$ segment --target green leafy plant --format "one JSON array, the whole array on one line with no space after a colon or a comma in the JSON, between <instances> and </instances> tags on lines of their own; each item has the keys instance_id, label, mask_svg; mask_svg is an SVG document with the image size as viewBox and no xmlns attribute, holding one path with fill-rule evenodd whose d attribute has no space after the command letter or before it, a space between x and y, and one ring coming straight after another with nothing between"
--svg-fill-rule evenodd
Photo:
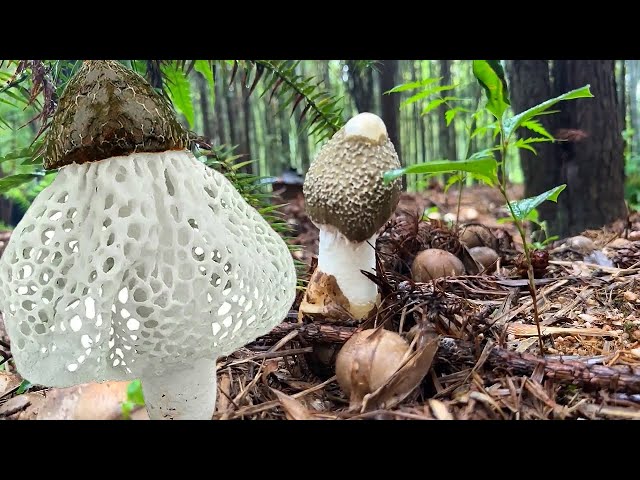
<instances>
[{"instance_id":1,"label":"green leafy plant","mask_svg":"<svg viewBox=\"0 0 640 480\"><path fill-rule=\"evenodd\" d=\"M16 391L16 395L20 395L27 392L29 388L33 387L32 383L27 380L23 380Z\"/></svg>"},{"instance_id":2,"label":"green leafy plant","mask_svg":"<svg viewBox=\"0 0 640 480\"><path fill-rule=\"evenodd\" d=\"M123 419L127 420L131 418L130 416L132 412L136 407L145 405L145 402L142 389L141 382L140 380L134 380L128 384L127 389L127 397L126 401L122 403L121 407L122 417Z\"/></svg>"},{"instance_id":3,"label":"green leafy plant","mask_svg":"<svg viewBox=\"0 0 640 480\"><path fill-rule=\"evenodd\" d=\"M547 222L539 219L539 211L534 207L523 219L523 221L528 221L538 226L538 229L531 233L531 243L528 244L530 249L534 250L537 249L544 249L552 242L560 238L556 235L549 235ZM508 222L513 222L514 218L509 216L496 220L500 224ZM553 201L557 201L557 197L556 199Z\"/></svg>"},{"instance_id":4,"label":"green leafy plant","mask_svg":"<svg viewBox=\"0 0 640 480\"><path fill-rule=\"evenodd\" d=\"M468 148L464 159L460 161L442 160L415 165L385 173L385 180L389 181L405 174L421 174L432 175L444 172L459 172L453 181L462 181L466 175L472 175L478 180L498 189L505 201L508 212L522 239L524 253L528 269L529 288L532 296L535 320L538 331L540 354L545 353L540 330L534 274L531 262L531 251L539 245L528 242L524 226L525 221L532 220L538 223L536 207L546 200L557 202L558 196L567 185L561 185L534 197L513 201L509 197L507 190L506 158L510 148L526 149L535 152L535 143L556 141L535 117L553 112L548 109L560 102L580 98L593 97L588 85L548 100L523 112L513 115L508 114L510 104L508 88L503 69L498 60L473 60L473 74L483 89L485 98L484 110L489 112L494 119L491 123L477 127L473 124L469 129L469 138L481 132L492 130L496 144L491 148L470 155ZM513 139L518 128L526 128L539 135L526 139ZM397 87L389 93L425 86L422 81ZM476 121L481 110L480 104L472 117ZM444 113L450 116L457 107L452 107ZM431 85L433 79L428 79L427 84Z\"/></svg>"}]
</instances>

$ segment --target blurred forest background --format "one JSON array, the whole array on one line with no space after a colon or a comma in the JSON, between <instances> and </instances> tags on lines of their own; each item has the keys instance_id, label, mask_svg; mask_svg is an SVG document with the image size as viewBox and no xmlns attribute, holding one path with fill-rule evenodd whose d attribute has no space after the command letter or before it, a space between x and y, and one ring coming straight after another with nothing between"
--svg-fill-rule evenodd
<instances>
[{"instance_id":1,"label":"blurred forest background","mask_svg":"<svg viewBox=\"0 0 640 480\"><path fill-rule=\"evenodd\" d=\"M183 122L204 143L216 147L226 156L242 155L238 161L253 160L241 167L242 172L262 177L267 189L269 180L284 175L304 175L320 145L350 117L365 110L382 116L404 166L441 159L463 159L495 144L488 113L475 117L475 125L488 125L469 140L468 129L481 98L481 88L473 76L471 60L375 60L233 61L159 62L139 60L122 62L150 79L155 87L165 90ZM520 60L503 62L509 83L512 110L517 113L554 96L590 83L594 97L560 105L556 114L545 116L544 127L559 141L535 146L538 153L514 149L508 160L508 180L523 185L525 197L535 195L561 183L569 184L558 205L548 202L539 210L542 218L548 219L550 232L565 236L627 216L627 208L636 209L640 206L640 119L638 115L638 85L640 81L640 62L633 60ZM51 181L56 173L35 172L39 167L33 144L67 81L82 61L62 60L34 63L30 69L45 68L43 74L52 82L39 85L33 71L20 70L18 61L3 61L0 70L0 177L16 179L15 186L5 183L0 199L0 230L14 226L37 193ZM428 192L435 180L408 175L405 186L409 192ZM432 88L384 94L398 85L419 82L426 86L433 79ZM536 134L525 130L521 139ZM447 177L441 176L434 179L443 184Z\"/></svg>"}]
</instances>

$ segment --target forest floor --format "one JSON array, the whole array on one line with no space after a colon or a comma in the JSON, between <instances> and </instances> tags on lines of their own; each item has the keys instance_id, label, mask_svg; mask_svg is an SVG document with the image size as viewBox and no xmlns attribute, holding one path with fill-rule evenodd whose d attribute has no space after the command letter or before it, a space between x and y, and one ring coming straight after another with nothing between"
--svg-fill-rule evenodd
<instances>
[{"instance_id":1,"label":"forest floor","mask_svg":"<svg viewBox=\"0 0 640 480\"><path fill-rule=\"evenodd\" d=\"M511 224L498 224L497 219L506 215L499 193L481 186L464 190L460 211L461 224L480 223L478 241L495 249L500 256L496 266L484 271L425 284L411 281L408 265L419 250L438 246L463 256L457 237L443 220L456 213L457 192L431 189L428 196L404 193L395 214L378 238L380 288L383 299L377 313L362 323L305 318L298 322L299 295L288 318L269 334L218 362L218 398L215 419L640 419L640 215L634 212L629 219L582 234L591 239L596 250L584 251L585 246L563 239L552 243L537 279L537 307L544 349L542 356L534 320L534 304L518 261L522 247ZM128 382L83 385L65 389L45 388L24 383L11 364L10 345L0 320L0 419L121 419ZM332 370L338 350L357 330L381 326L401 334L412 346L399 371L368 395L344 395ZM301 194L282 209L294 233L293 242L300 247L293 254L313 271L318 243L317 230L306 216ZM143 406L132 410L131 419L148 419ZM421 219L422 211L433 208L431 219ZM515 186L511 198L520 198L521 190ZM4 240L0 232L0 254Z\"/></svg>"}]
</instances>

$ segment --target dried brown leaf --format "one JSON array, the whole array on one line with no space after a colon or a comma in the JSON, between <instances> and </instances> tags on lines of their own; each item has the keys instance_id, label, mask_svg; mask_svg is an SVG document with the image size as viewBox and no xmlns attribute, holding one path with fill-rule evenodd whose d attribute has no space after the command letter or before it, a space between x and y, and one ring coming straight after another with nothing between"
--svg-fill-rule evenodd
<instances>
[{"instance_id":1,"label":"dried brown leaf","mask_svg":"<svg viewBox=\"0 0 640 480\"><path fill-rule=\"evenodd\" d=\"M17 420L33 420L37 417L39 410L46 400L42 395L35 393L25 393L11 398L0 407L0 419L7 418Z\"/></svg>"},{"instance_id":2,"label":"dried brown leaf","mask_svg":"<svg viewBox=\"0 0 640 480\"><path fill-rule=\"evenodd\" d=\"M429 371L438 348L439 336L431 339L423 346L411 355L407 360L388 380L382 387L364 397L361 411L364 412L368 410L387 409L391 408L403 401L422 381Z\"/></svg>"},{"instance_id":3,"label":"dried brown leaf","mask_svg":"<svg viewBox=\"0 0 640 480\"><path fill-rule=\"evenodd\" d=\"M84 384L62 389L49 389L46 400L38 415L39 420L113 420L121 418L121 405L127 398L127 387L129 382L124 381L120 382L112 382Z\"/></svg>"},{"instance_id":4,"label":"dried brown leaf","mask_svg":"<svg viewBox=\"0 0 640 480\"><path fill-rule=\"evenodd\" d=\"M21 380L18 375L6 372L0 372L0 398L7 394L16 388L21 384Z\"/></svg>"},{"instance_id":5,"label":"dried brown leaf","mask_svg":"<svg viewBox=\"0 0 640 480\"><path fill-rule=\"evenodd\" d=\"M282 392L272 388L271 390L276 396L282 406L288 420L310 420L314 419L307 409L302 403L290 396Z\"/></svg>"}]
</instances>

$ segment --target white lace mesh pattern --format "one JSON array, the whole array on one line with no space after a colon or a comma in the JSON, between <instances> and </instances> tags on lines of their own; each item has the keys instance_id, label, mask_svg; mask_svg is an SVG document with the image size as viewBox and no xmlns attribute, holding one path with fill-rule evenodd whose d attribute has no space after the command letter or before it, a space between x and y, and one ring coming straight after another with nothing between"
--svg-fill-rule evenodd
<instances>
[{"instance_id":1,"label":"white lace mesh pattern","mask_svg":"<svg viewBox=\"0 0 640 480\"><path fill-rule=\"evenodd\" d=\"M293 261L285 243L255 209L251 208L224 176L198 162L189 151L170 151L161 153L139 153L81 165L74 164L62 168L53 183L39 194L14 232L0 261L1 305L18 370L31 382L52 386L66 386L85 382L139 378L143 371L158 374L167 367L185 368L200 358L214 359L231 353L281 323L294 300L296 279Z\"/></svg>"}]
</instances>

